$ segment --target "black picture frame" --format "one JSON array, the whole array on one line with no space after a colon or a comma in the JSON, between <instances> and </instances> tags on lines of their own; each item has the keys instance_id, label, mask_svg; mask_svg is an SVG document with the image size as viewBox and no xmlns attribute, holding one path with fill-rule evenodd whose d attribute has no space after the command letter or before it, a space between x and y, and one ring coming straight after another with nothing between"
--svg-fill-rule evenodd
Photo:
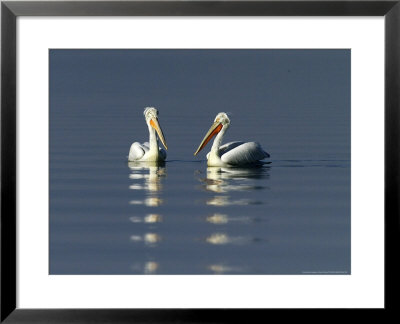
<instances>
[{"instance_id":1,"label":"black picture frame","mask_svg":"<svg viewBox=\"0 0 400 324\"><path fill-rule=\"evenodd\" d=\"M17 188L16 175L16 45L17 38L16 21L18 16L384 16L385 20L385 257L385 309L374 309L382 321L382 316L396 311L398 306L395 297L398 291L399 282L396 264L399 254L399 233L400 229L399 208L399 163L400 149L399 145L400 99L400 0L388 1L353 1L318 0L310 1L261 0L261 1L16 1L1 1L1 8L1 314L0 321L6 323L98 323L187 322L237 322L243 315L250 321L267 316L266 312L275 312L279 310L265 309L128 309L24 309L16 308L16 237L16 192ZM320 312L317 310L292 310L309 319L309 311ZM364 312L369 318L372 312ZM373 159L373 148L372 153L368 159Z\"/></svg>"}]
</instances>

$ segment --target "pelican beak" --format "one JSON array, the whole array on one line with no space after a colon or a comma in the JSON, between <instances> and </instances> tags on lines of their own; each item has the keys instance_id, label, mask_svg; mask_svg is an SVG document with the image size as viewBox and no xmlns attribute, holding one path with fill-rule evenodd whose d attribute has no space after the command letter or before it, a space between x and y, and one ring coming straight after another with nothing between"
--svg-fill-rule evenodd
<instances>
[{"instance_id":1,"label":"pelican beak","mask_svg":"<svg viewBox=\"0 0 400 324\"><path fill-rule=\"evenodd\" d=\"M208 131L207 133L200 144L194 155L197 155L206 145L212 138L220 132L223 126L219 121L215 122L214 123Z\"/></svg>"},{"instance_id":2,"label":"pelican beak","mask_svg":"<svg viewBox=\"0 0 400 324\"><path fill-rule=\"evenodd\" d=\"M166 149L168 149L167 146L166 141L163 134L162 130L158 122L158 119L156 118L151 118L150 123L151 126L155 129L157 133L159 138Z\"/></svg>"}]
</instances>

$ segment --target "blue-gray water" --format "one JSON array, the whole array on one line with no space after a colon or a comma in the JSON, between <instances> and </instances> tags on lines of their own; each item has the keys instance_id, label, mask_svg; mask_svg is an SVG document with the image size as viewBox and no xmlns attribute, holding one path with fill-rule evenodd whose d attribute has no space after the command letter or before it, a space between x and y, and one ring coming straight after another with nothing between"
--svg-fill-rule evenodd
<instances>
[{"instance_id":1,"label":"blue-gray water","mask_svg":"<svg viewBox=\"0 0 400 324\"><path fill-rule=\"evenodd\" d=\"M50 274L267 274L350 273L350 50L50 50ZM210 148L210 143L197 157L193 154L217 114L222 111L230 113L231 125L224 142L239 140L258 141L271 156L267 165L252 169L207 168L205 157ZM135 141L148 141L148 132L142 112L145 106L155 106L160 111L159 120L168 144L168 156L165 165L158 166L127 162L129 147Z\"/></svg>"}]
</instances>

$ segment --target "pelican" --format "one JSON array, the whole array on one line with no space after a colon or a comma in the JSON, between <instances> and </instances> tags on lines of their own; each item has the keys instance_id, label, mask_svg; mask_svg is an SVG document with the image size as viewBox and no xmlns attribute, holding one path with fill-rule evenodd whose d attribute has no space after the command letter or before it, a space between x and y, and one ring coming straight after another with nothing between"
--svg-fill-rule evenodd
<instances>
[{"instance_id":1,"label":"pelican","mask_svg":"<svg viewBox=\"0 0 400 324\"><path fill-rule=\"evenodd\" d=\"M269 157L270 155L262 149L259 143L255 142L247 142L237 141L228 143L221 146L222 139L230 124L230 120L227 114L223 112L217 114L213 124L203 139L194 155L198 154L214 136L216 136L212 146L211 150L207 155L207 165L209 166L226 167L262 164L261 160Z\"/></svg>"},{"instance_id":2,"label":"pelican","mask_svg":"<svg viewBox=\"0 0 400 324\"><path fill-rule=\"evenodd\" d=\"M161 128L158 121L158 110L153 107L146 107L144 111L145 120L149 130L149 141L142 144L135 142L131 145L128 158L129 161L137 161L156 162L160 162L165 160L167 155L165 150L163 148L159 147L156 132L157 132L159 138L166 149L167 149L167 145Z\"/></svg>"}]
</instances>

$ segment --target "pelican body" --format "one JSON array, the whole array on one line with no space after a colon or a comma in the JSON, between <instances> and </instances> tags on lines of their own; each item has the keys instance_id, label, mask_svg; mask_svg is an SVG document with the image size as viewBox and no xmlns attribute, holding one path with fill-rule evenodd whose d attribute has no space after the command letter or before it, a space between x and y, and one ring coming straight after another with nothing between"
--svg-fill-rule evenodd
<instances>
[{"instance_id":1,"label":"pelican body","mask_svg":"<svg viewBox=\"0 0 400 324\"><path fill-rule=\"evenodd\" d=\"M159 162L165 161L167 155L165 150L158 145L157 135L160 140L166 149L167 149L166 141L163 133L158 121L158 110L153 107L147 107L144 111L145 120L148 127L149 133L149 141L142 144L138 142L135 142L131 145L128 158L129 161Z\"/></svg>"},{"instance_id":2,"label":"pelican body","mask_svg":"<svg viewBox=\"0 0 400 324\"><path fill-rule=\"evenodd\" d=\"M248 142L236 141L221 145L223 137L230 125L230 119L226 113L220 112L216 117L213 124L203 139L194 155L198 154L215 135L215 138L211 150L207 155L207 165L213 167L230 167L260 164L263 159L270 157L268 153L263 150L259 143L255 142Z\"/></svg>"}]
</instances>

